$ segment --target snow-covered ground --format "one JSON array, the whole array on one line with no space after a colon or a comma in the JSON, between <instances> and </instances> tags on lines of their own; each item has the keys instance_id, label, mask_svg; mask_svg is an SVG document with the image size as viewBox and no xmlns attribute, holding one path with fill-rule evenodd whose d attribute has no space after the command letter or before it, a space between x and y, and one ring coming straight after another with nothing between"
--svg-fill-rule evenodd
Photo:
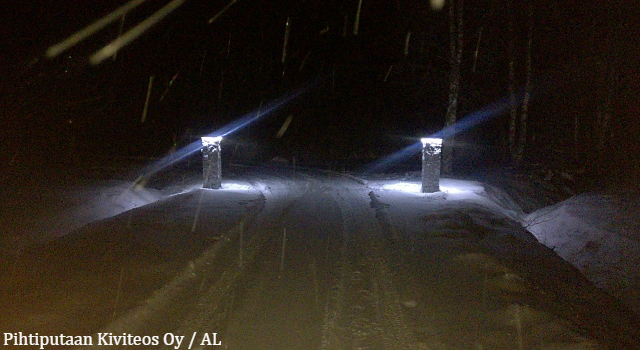
<instances>
[{"instance_id":1,"label":"snow-covered ground","mask_svg":"<svg viewBox=\"0 0 640 350\"><path fill-rule=\"evenodd\" d=\"M416 175L361 179L336 173L267 168L224 179L222 190L202 190L197 172L172 185L170 179L155 188L124 181L96 181L44 189L24 188L12 191L3 205L3 249L9 273L0 282L25 293L4 295L8 312L0 325L15 331L44 333L75 332L135 333L168 327L185 334L224 323L225 344L237 349L279 344L279 348L340 348L348 338L354 348L365 347L439 349L464 348L474 349L533 348L552 349L597 349L595 339L628 335L597 334L632 325L638 320L584 282L552 252L570 262L597 286L609 292L638 313L639 249L638 238L639 220L638 197L585 194L526 215L507 191L475 181L442 178L440 193L422 194ZM286 340L277 337L283 326L294 328ZM607 305L607 309L590 315L589 307ZM573 331L575 327L589 329L584 338ZM287 308L286 316L272 313ZM554 250L541 249L538 240ZM37 241L44 248L27 247ZM82 313L82 322L73 320Z\"/></svg>"}]
</instances>

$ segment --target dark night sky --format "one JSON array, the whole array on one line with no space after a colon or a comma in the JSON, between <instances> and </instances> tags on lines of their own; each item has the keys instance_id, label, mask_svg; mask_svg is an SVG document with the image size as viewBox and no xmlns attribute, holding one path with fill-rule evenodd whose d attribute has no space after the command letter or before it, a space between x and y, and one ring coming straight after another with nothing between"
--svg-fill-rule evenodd
<instances>
[{"instance_id":1,"label":"dark night sky","mask_svg":"<svg viewBox=\"0 0 640 350\"><path fill-rule=\"evenodd\" d=\"M235 135L238 140L261 143L276 153L310 159L340 160L383 155L405 146L410 138L438 130L443 125L447 102L448 52L448 10L431 11L426 1L400 1L364 0L359 35L342 37L345 15L351 33L358 1L292 1L240 0L211 26L206 21L228 3L224 0L191 1L118 54L117 59L92 68L86 61L89 55L117 35L117 23L53 60L39 59L47 48L125 2L100 0L71 1L37 0L14 3L14 8L2 14L2 50L0 58L4 142L1 157L12 159L24 143L38 144L65 159L72 148L79 154L161 155L169 149L174 133L180 137L189 127L197 132L212 130L313 80L319 83L282 110ZM536 92L531 107L531 158L571 147L574 115L580 115L582 149L593 141L597 106L606 87L607 72L612 72L615 81L613 133L626 149L637 152L639 68L638 1L566 1L549 3L535 0L533 63ZM465 5L465 39L460 112L465 115L507 95L507 1L466 0ZM461 157L474 158L500 147L507 121L506 114L458 137L469 152L461 152ZM524 84L524 54L527 2L516 1L517 82ZM125 30L169 1L152 0L126 17ZM139 123L150 75L155 77L147 122ZM280 64L286 18L292 18L286 65ZM279 140L273 136L289 114L294 116L290 130ZM412 31L409 56L402 55L406 31ZM482 31L475 71L471 69L481 27Z\"/></svg>"}]
</instances>

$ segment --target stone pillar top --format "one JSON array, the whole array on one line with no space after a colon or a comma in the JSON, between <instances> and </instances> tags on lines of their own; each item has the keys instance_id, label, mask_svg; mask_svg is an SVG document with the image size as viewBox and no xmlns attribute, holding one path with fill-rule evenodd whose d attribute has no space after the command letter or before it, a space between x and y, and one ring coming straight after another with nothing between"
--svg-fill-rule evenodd
<instances>
[{"instance_id":1,"label":"stone pillar top","mask_svg":"<svg viewBox=\"0 0 640 350\"><path fill-rule=\"evenodd\" d=\"M220 143L222 140L222 136L218 136L214 137L204 136L205 137L201 137L203 147L204 146L208 146L208 145Z\"/></svg>"},{"instance_id":2,"label":"stone pillar top","mask_svg":"<svg viewBox=\"0 0 640 350\"><path fill-rule=\"evenodd\" d=\"M441 145L442 143L442 139L440 138L420 138L424 148L427 144L434 145Z\"/></svg>"}]
</instances>

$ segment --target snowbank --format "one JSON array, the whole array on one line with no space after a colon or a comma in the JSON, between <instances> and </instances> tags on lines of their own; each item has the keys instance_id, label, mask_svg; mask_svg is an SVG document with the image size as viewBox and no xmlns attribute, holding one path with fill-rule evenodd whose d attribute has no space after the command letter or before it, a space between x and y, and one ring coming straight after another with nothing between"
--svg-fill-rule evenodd
<instances>
[{"instance_id":1,"label":"snowbank","mask_svg":"<svg viewBox=\"0 0 640 350\"><path fill-rule=\"evenodd\" d=\"M596 193L589 193L576 196L552 206L541 209L526 216L524 220L525 227L536 236L540 242L555 250L557 254L577 268L598 287L608 291L624 302L635 311L640 312L640 197L628 195L608 195Z\"/></svg>"},{"instance_id":2,"label":"snowbank","mask_svg":"<svg viewBox=\"0 0 640 350\"><path fill-rule=\"evenodd\" d=\"M369 187L389 193L395 191L410 193L420 197L428 197L435 201L457 201L477 204L519 222L543 244L552 249L562 258L577 268L586 277L598 287L615 296L636 312L640 313L640 195L609 195L594 193L578 195L557 204L540 209L527 215L518 203L503 189L478 182L443 178L440 184L441 192L430 194L420 193L420 183L414 179L393 176L388 179L379 179L368 181ZM409 206L404 210L411 210Z\"/></svg>"},{"instance_id":3,"label":"snowbank","mask_svg":"<svg viewBox=\"0 0 640 350\"><path fill-rule=\"evenodd\" d=\"M129 181L113 180L96 180L90 183L69 185L58 185L48 188L35 188L21 189L8 194L7 199L3 206L3 213L0 225L11 234L2 237L4 250L13 250L34 243L43 242L72 233L90 223L112 217L135 208L150 204L171 196L201 188L201 181L187 181L178 185L172 185L160 190L135 184ZM220 191L247 191L253 189L247 182L226 181Z\"/></svg>"},{"instance_id":4,"label":"snowbank","mask_svg":"<svg viewBox=\"0 0 640 350\"><path fill-rule=\"evenodd\" d=\"M40 188L30 187L21 189L7 194L2 217L2 227L11 234L2 238L6 244L4 248L15 249L36 242L42 242L71 233L89 223L117 215L123 212L157 201L167 195L155 189L136 186L131 182L111 180L112 181L98 181L88 184L77 184L69 186L62 185Z\"/></svg>"}]
</instances>

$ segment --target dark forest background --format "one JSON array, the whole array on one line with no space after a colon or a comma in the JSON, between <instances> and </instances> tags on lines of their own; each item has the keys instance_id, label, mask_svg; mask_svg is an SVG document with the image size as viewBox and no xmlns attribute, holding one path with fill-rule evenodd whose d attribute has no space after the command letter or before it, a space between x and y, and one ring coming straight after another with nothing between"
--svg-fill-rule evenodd
<instances>
[{"instance_id":1,"label":"dark forest background","mask_svg":"<svg viewBox=\"0 0 640 350\"><path fill-rule=\"evenodd\" d=\"M209 25L208 20L228 4L227 0L190 1L112 58L94 67L88 63L89 56L119 35L120 21L53 59L43 58L45 50L125 2L101 0L69 1L36 0L13 3L1 16L0 94L1 144L0 160L5 174L17 168L82 166L101 157L159 157L271 102L311 86L284 107L227 138L222 147L239 161L264 161L277 156L288 160L295 156L300 164L338 169L354 169L416 142L418 138L438 131L445 125L451 72L448 4L437 12L425 1L401 1L363 0L357 36L353 31L359 0L340 1L240 0ZM640 173L640 98L640 24L640 5L635 1L548 1L466 0L463 5L464 17L458 120L509 96L509 61L514 61L515 87L519 90L525 86L528 33L532 29L531 64L531 94L523 160L515 163L508 152L509 110L455 136L453 174L459 174L489 167L528 169L538 167L592 179L604 176L616 183L635 184ZM125 17L121 30L129 29L168 2L151 0ZM290 22L286 60L282 60L286 22ZM153 80L147 114L141 119L151 76ZM282 137L275 136L290 115L292 122ZM516 53L509 57L510 44Z\"/></svg>"}]
</instances>

